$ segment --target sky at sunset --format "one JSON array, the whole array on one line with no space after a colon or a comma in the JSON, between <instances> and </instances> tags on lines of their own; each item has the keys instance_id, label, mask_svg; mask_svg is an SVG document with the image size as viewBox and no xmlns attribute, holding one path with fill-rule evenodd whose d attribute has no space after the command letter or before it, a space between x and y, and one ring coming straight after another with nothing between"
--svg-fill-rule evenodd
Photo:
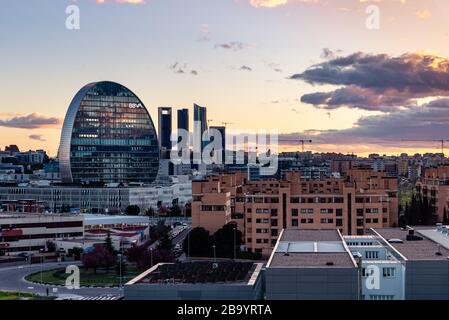
<instances>
[{"instance_id":1,"label":"sky at sunset","mask_svg":"<svg viewBox=\"0 0 449 320\"><path fill-rule=\"evenodd\" d=\"M364 154L375 152L391 154L440 151L439 142L409 142L401 140L449 139L449 0L132 0L38 0L2 0L0 4L0 147L15 143L22 149L45 149L56 156L63 119L72 98L81 87L90 82L108 80L121 83L136 93L146 106L157 126L157 107L190 108L196 103L207 107L211 126L229 122L234 129L277 129L281 134L282 149L298 149L286 140L306 138L315 140L308 150ZM66 29L66 7L74 4L80 9L80 30ZM368 5L376 5L380 11L380 28L373 30L366 27Z\"/></svg>"}]
</instances>

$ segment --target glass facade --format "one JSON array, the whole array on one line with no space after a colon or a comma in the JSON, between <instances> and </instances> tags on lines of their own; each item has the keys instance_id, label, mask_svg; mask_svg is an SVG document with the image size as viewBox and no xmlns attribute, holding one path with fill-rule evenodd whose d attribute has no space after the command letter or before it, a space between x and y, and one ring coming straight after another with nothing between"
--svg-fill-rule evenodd
<instances>
[{"instance_id":1,"label":"glass facade","mask_svg":"<svg viewBox=\"0 0 449 320\"><path fill-rule=\"evenodd\" d=\"M119 84L111 82L100 82L85 86L74 98L65 119L59 152L62 181L68 183L94 184L109 183L140 183L149 184L153 182L157 176L159 160L159 150L156 132L151 117L142 102L130 90Z\"/></svg>"}]
</instances>

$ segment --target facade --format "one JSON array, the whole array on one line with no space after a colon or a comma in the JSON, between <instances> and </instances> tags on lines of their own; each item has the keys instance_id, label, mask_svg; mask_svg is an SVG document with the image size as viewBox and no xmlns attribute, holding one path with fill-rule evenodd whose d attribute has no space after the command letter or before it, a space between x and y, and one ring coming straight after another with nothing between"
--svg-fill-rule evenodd
<instances>
[{"instance_id":1,"label":"facade","mask_svg":"<svg viewBox=\"0 0 449 320\"><path fill-rule=\"evenodd\" d=\"M198 152L203 150L206 144L202 140L202 136L205 131L207 131L208 126L207 115L207 109L196 104L194 104L194 130L193 134L194 138L194 150Z\"/></svg>"},{"instance_id":2,"label":"facade","mask_svg":"<svg viewBox=\"0 0 449 320\"><path fill-rule=\"evenodd\" d=\"M192 200L191 194L192 186L191 182L187 180L163 186L126 188L124 187L97 187L61 186L52 185L40 186L31 186L27 185L23 186L16 185L8 186L0 186L0 204L5 207L10 206L9 210L16 211L20 208L14 209L14 203L26 200L33 199L42 204L42 207L51 212L58 212L72 210L76 212L101 213L116 213L123 212L130 205L135 205L139 206L142 212L151 207L154 209L160 205L171 206L173 202L177 202L181 206Z\"/></svg>"},{"instance_id":3,"label":"facade","mask_svg":"<svg viewBox=\"0 0 449 320\"><path fill-rule=\"evenodd\" d=\"M157 264L145 272L125 284L124 291L124 296L125 300L257 300L262 299L262 289L263 285L262 272L262 263L238 262L222 261L220 260L215 262L203 261L197 261L172 264Z\"/></svg>"},{"instance_id":4,"label":"facade","mask_svg":"<svg viewBox=\"0 0 449 320\"><path fill-rule=\"evenodd\" d=\"M358 300L360 295L360 286L359 269L357 264L338 230L294 230L284 229L281 234L266 267L266 300Z\"/></svg>"},{"instance_id":5,"label":"facade","mask_svg":"<svg viewBox=\"0 0 449 320\"><path fill-rule=\"evenodd\" d=\"M421 195L423 199L429 201L429 203L434 209L434 214L437 222L443 222L445 213L449 215L449 166L441 166L434 168L426 168L422 177L418 179L416 186L417 193Z\"/></svg>"},{"instance_id":6,"label":"facade","mask_svg":"<svg viewBox=\"0 0 449 320\"><path fill-rule=\"evenodd\" d=\"M211 176L206 179L192 182L192 227L203 227L213 233L227 223L235 221L244 235L245 245L248 250L269 256L282 229L290 228L309 229L339 229L343 235L362 235L366 230L397 225L398 215L397 180L381 172L375 172L370 169L351 169L346 176L339 178L329 178L321 180L303 180L298 172L288 172L283 180L270 180L248 181L244 173L238 172L234 174Z\"/></svg>"},{"instance_id":7,"label":"facade","mask_svg":"<svg viewBox=\"0 0 449 320\"><path fill-rule=\"evenodd\" d=\"M172 128L172 108L168 107L160 107L158 110L158 123L159 127L158 131L159 135L159 146L162 153L171 150L172 146L171 140Z\"/></svg>"},{"instance_id":8,"label":"facade","mask_svg":"<svg viewBox=\"0 0 449 320\"><path fill-rule=\"evenodd\" d=\"M177 126L178 130L181 129L188 131L189 131L189 110L187 109L180 109L178 110L177 111Z\"/></svg>"},{"instance_id":9,"label":"facade","mask_svg":"<svg viewBox=\"0 0 449 320\"><path fill-rule=\"evenodd\" d=\"M39 252L39 250L45 249L47 241L53 241L67 239L82 239L84 235L83 215L55 214L27 214L5 213L0 213L0 250L3 254L12 255L22 252Z\"/></svg>"},{"instance_id":10,"label":"facade","mask_svg":"<svg viewBox=\"0 0 449 320\"><path fill-rule=\"evenodd\" d=\"M158 168L159 152L157 136L152 120L145 106L137 96L128 89L119 84L111 82L95 82L87 85L80 90L71 102L64 121L58 155L60 166L61 179L65 183L88 184L127 183L137 182L149 184L155 180Z\"/></svg>"}]
</instances>

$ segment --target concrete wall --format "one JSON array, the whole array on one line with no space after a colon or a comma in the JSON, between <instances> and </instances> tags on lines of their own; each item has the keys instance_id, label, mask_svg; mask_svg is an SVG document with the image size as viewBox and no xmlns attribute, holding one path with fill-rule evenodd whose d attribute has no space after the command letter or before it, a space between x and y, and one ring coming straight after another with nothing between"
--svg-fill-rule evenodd
<instances>
[{"instance_id":1,"label":"concrete wall","mask_svg":"<svg viewBox=\"0 0 449 320\"><path fill-rule=\"evenodd\" d=\"M175 285L169 284L165 284L161 285L157 284L143 284L125 285L124 292L124 296L125 300L256 300L261 299L262 289L262 285L261 276L259 278L254 286L234 284L179 284Z\"/></svg>"},{"instance_id":2,"label":"concrete wall","mask_svg":"<svg viewBox=\"0 0 449 320\"><path fill-rule=\"evenodd\" d=\"M441 260L439 261L407 261L406 264L405 300L449 300L449 260Z\"/></svg>"},{"instance_id":3,"label":"concrete wall","mask_svg":"<svg viewBox=\"0 0 449 320\"><path fill-rule=\"evenodd\" d=\"M358 289L358 269L354 268L331 268L327 269L323 268L267 268L266 273L266 296L267 300L357 300L359 292Z\"/></svg>"}]
</instances>

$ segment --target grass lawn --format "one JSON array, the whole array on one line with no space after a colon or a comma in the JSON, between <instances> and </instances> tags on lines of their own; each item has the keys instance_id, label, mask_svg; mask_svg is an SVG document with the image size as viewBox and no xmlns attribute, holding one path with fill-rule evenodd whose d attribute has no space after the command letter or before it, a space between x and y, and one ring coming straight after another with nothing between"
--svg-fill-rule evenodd
<instances>
[{"instance_id":1,"label":"grass lawn","mask_svg":"<svg viewBox=\"0 0 449 320\"><path fill-rule=\"evenodd\" d=\"M0 291L0 301L23 300L52 300L55 298L53 297L48 297L38 296L28 293L11 292L5 291Z\"/></svg>"},{"instance_id":2,"label":"grass lawn","mask_svg":"<svg viewBox=\"0 0 449 320\"><path fill-rule=\"evenodd\" d=\"M111 268L108 273L107 271L99 268L96 273L91 269L87 270L81 267L80 270L80 286L98 286L102 287L117 286L120 284L120 278L116 271L115 267ZM42 272L42 282L48 284L65 285L65 280L70 275L65 273L65 268L60 268ZM133 264L127 263L126 272L122 278L122 284L123 284L130 280L140 273ZM26 280L39 283L41 282L41 272L37 272L26 276Z\"/></svg>"}]
</instances>

